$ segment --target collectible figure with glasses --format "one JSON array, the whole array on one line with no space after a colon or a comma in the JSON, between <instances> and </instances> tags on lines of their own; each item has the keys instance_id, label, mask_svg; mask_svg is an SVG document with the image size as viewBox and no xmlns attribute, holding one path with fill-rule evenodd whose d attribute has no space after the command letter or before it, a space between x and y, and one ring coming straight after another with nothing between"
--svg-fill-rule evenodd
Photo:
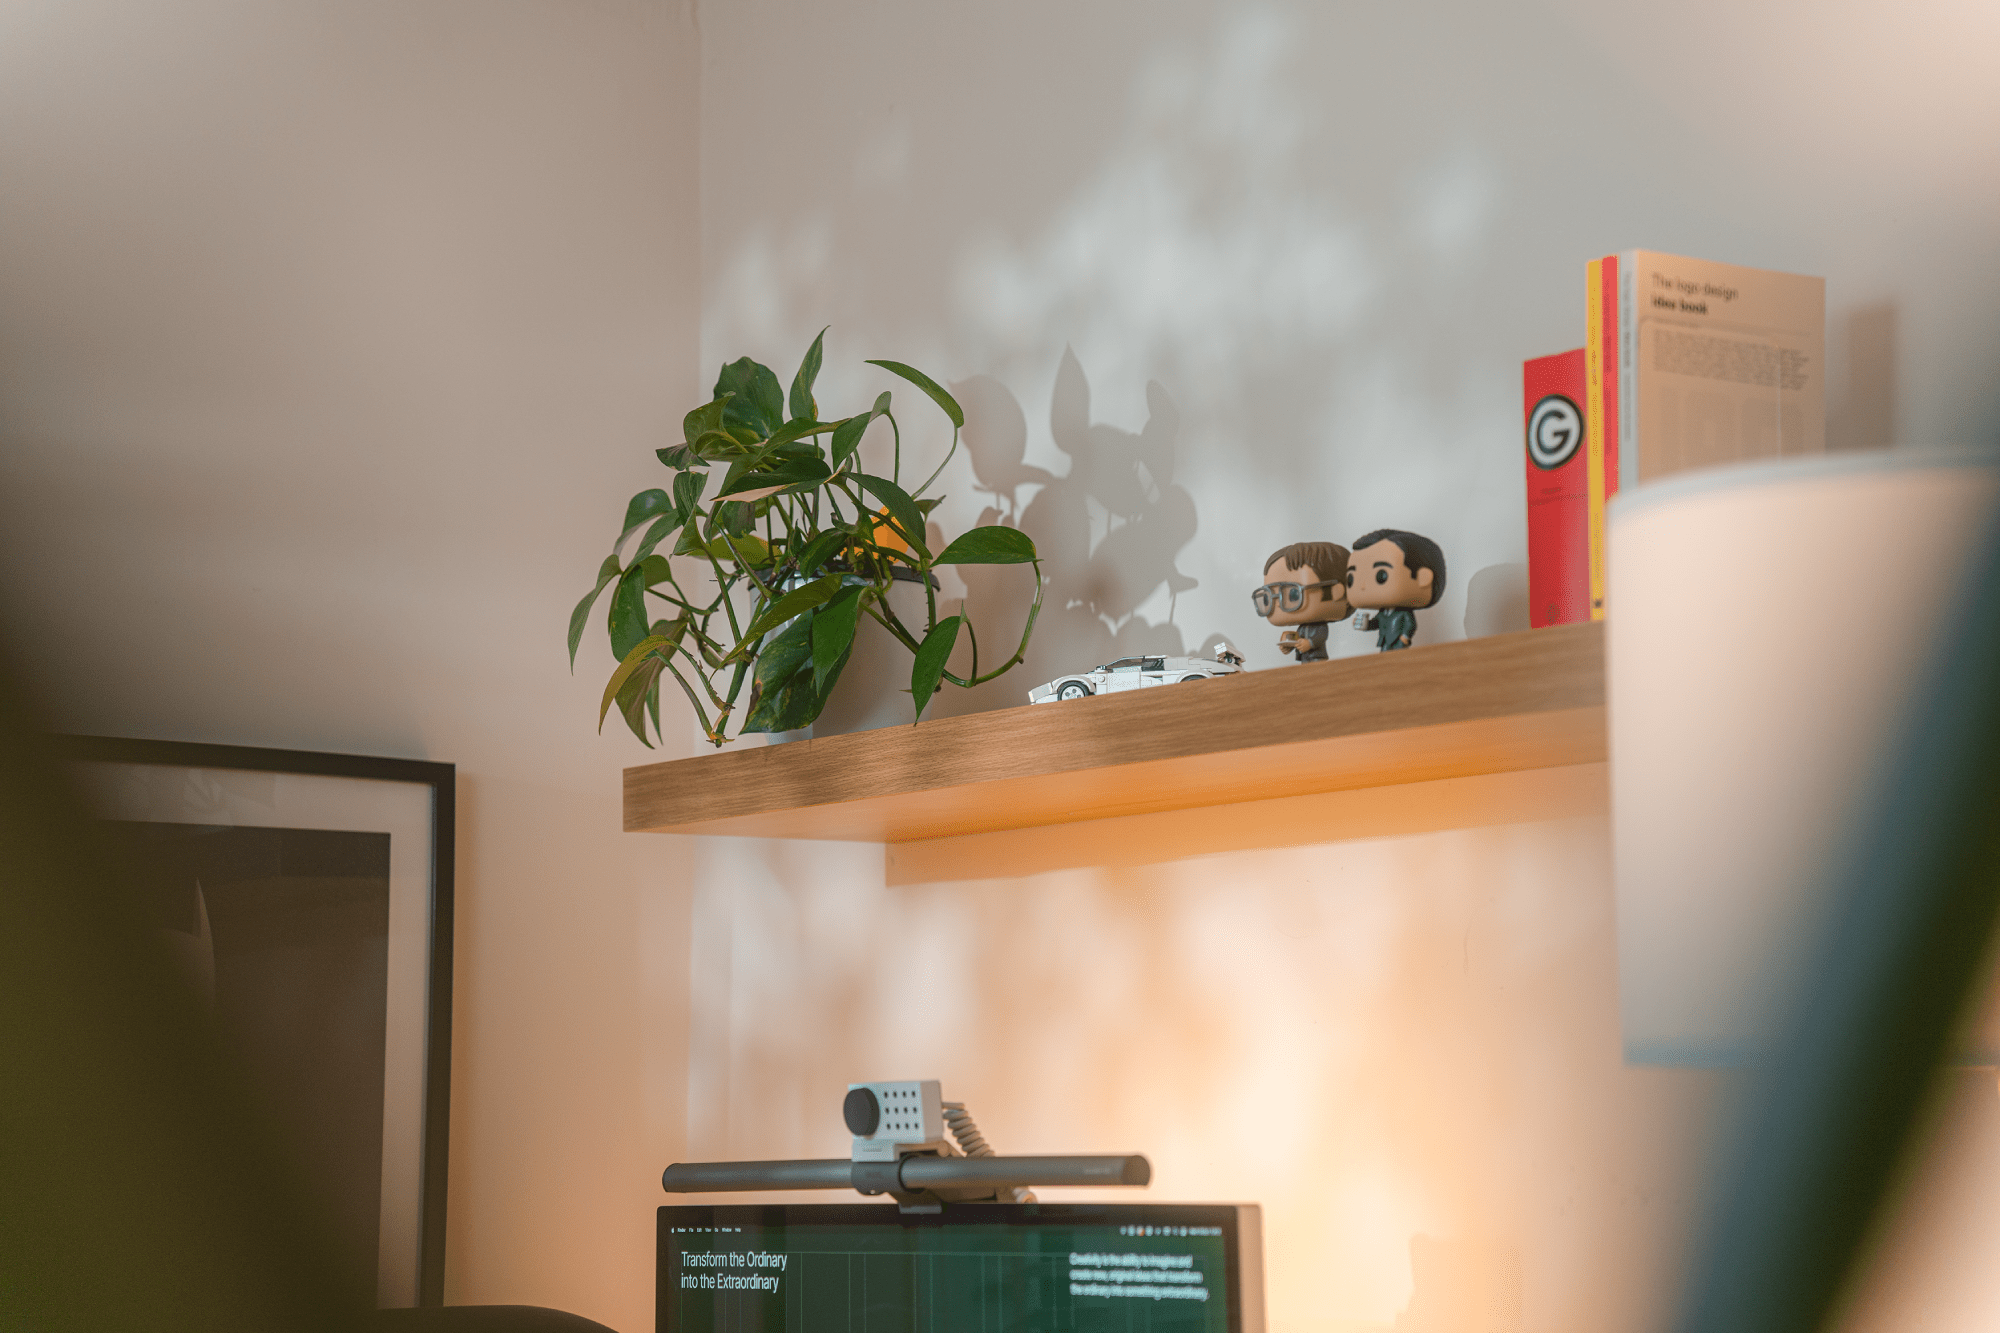
<instances>
[{"instance_id":1,"label":"collectible figure with glasses","mask_svg":"<svg viewBox=\"0 0 2000 1333\"><path fill-rule=\"evenodd\" d=\"M1277 643L1281 653L1291 653L1302 663L1327 659L1326 643L1330 624L1349 616L1347 583L1349 551L1334 542L1296 542L1273 553L1264 563L1264 584L1251 593L1255 610L1272 624L1284 628Z\"/></svg>"}]
</instances>

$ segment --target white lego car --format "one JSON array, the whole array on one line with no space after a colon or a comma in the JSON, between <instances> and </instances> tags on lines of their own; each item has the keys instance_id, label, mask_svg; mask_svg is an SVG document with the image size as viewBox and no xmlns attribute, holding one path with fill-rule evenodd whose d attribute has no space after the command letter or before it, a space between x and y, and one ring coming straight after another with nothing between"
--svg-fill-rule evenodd
<instances>
[{"instance_id":1,"label":"white lego car","mask_svg":"<svg viewBox=\"0 0 2000 1333\"><path fill-rule=\"evenodd\" d=\"M1118 692L1153 686L1204 680L1242 672L1242 658L1225 646L1218 649L1214 659L1179 656L1135 656L1122 658L1083 672L1062 676L1028 692L1031 704L1079 698L1095 694Z\"/></svg>"}]
</instances>

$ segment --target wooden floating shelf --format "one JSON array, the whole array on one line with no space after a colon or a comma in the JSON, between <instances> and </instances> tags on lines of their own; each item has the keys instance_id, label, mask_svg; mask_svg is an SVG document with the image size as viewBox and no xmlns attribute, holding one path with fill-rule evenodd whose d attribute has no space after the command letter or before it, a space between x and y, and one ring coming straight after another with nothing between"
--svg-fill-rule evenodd
<instances>
[{"instance_id":1,"label":"wooden floating shelf","mask_svg":"<svg viewBox=\"0 0 2000 1333\"><path fill-rule=\"evenodd\" d=\"M634 831L896 843L1437 779L1600 762L1606 757L1602 623L1586 623L1242 674L1236 677L949 718L628 768L624 774L624 829Z\"/></svg>"}]
</instances>

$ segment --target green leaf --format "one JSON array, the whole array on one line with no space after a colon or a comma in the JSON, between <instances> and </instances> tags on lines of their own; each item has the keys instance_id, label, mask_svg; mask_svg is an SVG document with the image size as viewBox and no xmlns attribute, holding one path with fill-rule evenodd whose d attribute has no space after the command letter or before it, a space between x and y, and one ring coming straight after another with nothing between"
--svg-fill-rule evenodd
<instances>
[{"instance_id":1,"label":"green leaf","mask_svg":"<svg viewBox=\"0 0 2000 1333\"><path fill-rule=\"evenodd\" d=\"M643 584L648 588L667 581L672 577L671 567L667 558L656 553L646 557L641 563Z\"/></svg>"},{"instance_id":2,"label":"green leaf","mask_svg":"<svg viewBox=\"0 0 2000 1333\"><path fill-rule=\"evenodd\" d=\"M837 574L827 576L784 594L769 604L747 627L737 647L725 658L725 662L744 656L753 651L758 640L772 629L826 602L840 590L841 580Z\"/></svg>"},{"instance_id":3,"label":"green leaf","mask_svg":"<svg viewBox=\"0 0 2000 1333\"><path fill-rule=\"evenodd\" d=\"M740 478L726 484L717 497L746 502L785 492L819 485L829 479L831 473L826 464L817 458L787 458L771 467L747 473Z\"/></svg>"},{"instance_id":4,"label":"green leaf","mask_svg":"<svg viewBox=\"0 0 2000 1333\"><path fill-rule=\"evenodd\" d=\"M824 689L815 688L814 672L809 668L800 670L767 691L753 693L751 711L741 730L745 732L780 732L794 730L811 725L822 712L847 661L844 657L828 678Z\"/></svg>"},{"instance_id":5,"label":"green leaf","mask_svg":"<svg viewBox=\"0 0 2000 1333\"><path fill-rule=\"evenodd\" d=\"M951 542L936 559L937 564L1007 564L1032 562L1038 557L1032 539L1017 529L1000 526L986 526L970 530Z\"/></svg>"},{"instance_id":6,"label":"green leaf","mask_svg":"<svg viewBox=\"0 0 2000 1333\"><path fill-rule=\"evenodd\" d=\"M732 464L724 475L717 491L716 499L718 500L733 488L737 487L744 477L750 475L753 469L752 459L742 459Z\"/></svg>"},{"instance_id":7,"label":"green leaf","mask_svg":"<svg viewBox=\"0 0 2000 1333\"><path fill-rule=\"evenodd\" d=\"M672 645L663 637L649 636L635 645L625 655L607 683L600 706L599 730L619 692L652 654L670 651Z\"/></svg>"},{"instance_id":8,"label":"green leaf","mask_svg":"<svg viewBox=\"0 0 2000 1333\"><path fill-rule=\"evenodd\" d=\"M875 419L888 413L891 401L891 392L882 391L870 412L849 418L839 424L830 443L830 455L833 467L837 470L858 446L868 427Z\"/></svg>"},{"instance_id":9,"label":"green leaf","mask_svg":"<svg viewBox=\"0 0 2000 1333\"><path fill-rule=\"evenodd\" d=\"M674 479L673 495L675 507L684 517L684 521L692 521L696 507L699 503L706 479L702 475L692 472L683 472Z\"/></svg>"},{"instance_id":10,"label":"green leaf","mask_svg":"<svg viewBox=\"0 0 2000 1333\"><path fill-rule=\"evenodd\" d=\"M590 612L596 600L606 586L621 573L617 554L608 556L600 566L595 586L577 605L571 615L568 636L568 645L571 668L574 671L574 660Z\"/></svg>"},{"instance_id":11,"label":"green leaf","mask_svg":"<svg viewBox=\"0 0 2000 1333\"><path fill-rule=\"evenodd\" d=\"M810 725L820 715L851 654L843 654L822 679L815 670L810 647L816 616L801 616L769 640L756 659L751 698L742 731L747 732L787 731Z\"/></svg>"},{"instance_id":12,"label":"green leaf","mask_svg":"<svg viewBox=\"0 0 2000 1333\"><path fill-rule=\"evenodd\" d=\"M938 687L950 655L957 641L963 618L956 615L942 620L927 634L915 654L911 680L911 690L915 704L916 718L920 719L925 708Z\"/></svg>"},{"instance_id":13,"label":"green leaf","mask_svg":"<svg viewBox=\"0 0 2000 1333\"><path fill-rule=\"evenodd\" d=\"M752 534L738 536L721 534L709 543L710 552L719 560L735 563L748 568L763 568L771 564L773 559L770 547L763 539Z\"/></svg>"},{"instance_id":14,"label":"green leaf","mask_svg":"<svg viewBox=\"0 0 2000 1333\"><path fill-rule=\"evenodd\" d=\"M714 526L722 532L735 536L742 536L753 532L755 516L752 502L741 502L732 500L715 504L712 509Z\"/></svg>"},{"instance_id":15,"label":"green leaf","mask_svg":"<svg viewBox=\"0 0 2000 1333\"><path fill-rule=\"evenodd\" d=\"M672 509L673 505L666 491L656 488L643 491L632 497L628 505L623 526L618 540L621 544L635 529L651 519Z\"/></svg>"},{"instance_id":16,"label":"green leaf","mask_svg":"<svg viewBox=\"0 0 2000 1333\"><path fill-rule=\"evenodd\" d=\"M803 418L795 418L785 424L770 436L766 444L766 451L772 451L810 436L833 431L836 423L825 423Z\"/></svg>"},{"instance_id":17,"label":"green leaf","mask_svg":"<svg viewBox=\"0 0 2000 1333\"><path fill-rule=\"evenodd\" d=\"M642 566L635 565L627 569L613 591L609 619L611 648L615 656L622 659L632 646L647 637L649 620L644 598L644 571Z\"/></svg>"},{"instance_id":18,"label":"green leaf","mask_svg":"<svg viewBox=\"0 0 2000 1333\"><path fill-rule=\"evenodd\" d=\"M696 455L689 444L655 450L656 455L663 464L678 471L685 471L691 468L698 468L706 466L705 462Z\"/></svg>"},{"instance_id":19,"label":"green leaf","mask_svg":"<svg viewBox=\"0 0 2000 1333\"><path fill-rule=\"evenodd\" d=\"M752 431L757 439L766 438L784 422L784 395L774 372L746 356L722 367L714 390L718 398L730 393L723 414L723 425L730 428L740 427Z\"/></svg>"},{"instance_id":20,"label":"green leaf","mask_svg":"<svg viewBox=\"0 0 2000 1333\"><path fill-rule=\"evenodd\" d=\"M813 676L809 667L769 686L753 688L748 712L740 729L744 733L783 732L807 725L821 710L823 702L813 689Z\"/></svg>"},{"instance_id":21,"label":"green leaf","mask_svg":"<svg viewBox=\"0 0 2000 1333\"><path fill-rule=\"evenodd\" d=\"M965 419L961 407L948 392L922 372L903 363L886 360L871 360L866 363L879 366L909 381L921 389L939 405L956 428L963 428Z\"/></svg>"},{"instance_id":22,"label":"green leaf","mask_svg":"<svg viewBox=\"0 0 2000 1333\"><path fill-rule=\"evenodd\" d=\"M654 735L660 735L660 690L663 675L668 668L671 651L683 636L689 622L684 615L672 620L661 620L655 623L651 638L659 641L619 690L614 700L630 730L650 749L651 744L646 731L646 719L650 717Z\"/></svg>"},{"instance_id":23,"label":"green leaf","mask_svg":"<svg viewBox=\"0 0 2000 1333\"><path fill-rule=\"evenodd\" d=\"M825 675L822 681L815 673L815 691L817 699L810 713L794 725L801 726L808 725L817 719L831 695L852 655L851 646Z\"/></svg>"},{"instance_id":24,"label":"green leaf","mask_svg":"<svg viewBox=\"0 0 2000 1333\"><path fill-rule=\"evenodd\" d=\"M640 545L635 549L632 559L635 564L648 560L660 543L684 521L682 512L675 510L656 520L648 530Z\"/></svg>"},{"instance_id":25,"label":"green leaf","mask_svg":"<svg viewBox=\"0 0 2000 1333\"><path fill-rule=\"evenodd\" d=\"M648 700L656 697L654 692L667 663L660 656L654 655L645 658L620 689L614 701L628 727L643 744L652 749L646 730Z\"/></svg>"},{"instance_id":26,"label":"green leaf","mask_svg":"<svg viewBox=\"0 0 2000 1333\"><path fill-rule=\"evenodd\" d=\"M752 675L752 691L742 730L747 733L790 730L806 724L794 719L818 715L818 698L814 689L810 647L810 617L801 616L769 640L757 656Z\"/></svg>"},{"instance_id":27,"label":"green leaf","mask_svg":"<svg viewBox=\"0 0 2000 1333\"><path fill-rule=\"evenodd\" d=\"M733 464L724 484L725 489L748 472L770 464L772 460L821 460L821 452L816 442L804 441L804 436L833 431L838 423L817 423L794 420L789 422L754 451L740 455L738 461Z\"/></svg>"},{"instance_id":28,"label":"green leaf","mask_svg":"<svg viewBox=\"0 0 2000 1333\"><path fill-rule=\"evenodd\" d=\"M864 474L855 474L855 479L863 488L882 500L893 523L921 559L928 560L929 556L925 541L925 526L923 514L911 497L892 481Z\"/></svg>"},{"instance_id":29,"label":"green leaf","mask_svg":"<svg viewBox=\"0 0 2000 1333\"><path fill-rule=\"evenodd\" d=\"M816 337L801 363L790 390L789 407L791 416L796 419L817 420L817 408L811 392L821 367L823 339L826 330L824 327Z\"/></svg>"},{"instance_id":30,"label":"green leaf","mask_svg":"<svg viewBox=\"0 0 2000 1333\"><path fill-rule=\"evenodd\" d=\"M833 466L837 469L856 449L868 426L874 418L872 414L862 414L843 420L835 430L830 445L830 455Z\"/></svg>"},{"instance_id":31,"label":"green leaf","mask_svg":"<svg viewBox=\"0 0 2000 1333\"><path fill-rule=\"evenodd\" d=\"M780 729L795 729L811 725L823 711L840 676L849 660L848 655L843 655L826 677L823 686L817 684L813 672L802 672L798 678L802 682L790 707L779 715Z\"/></svg>"},{"instance_id":32,"label":"green leaf","mask_svg":"<svg viewBox=\"0 0 2000 1333\"><path fill-rule=\"evenodd\" d=\"M688 413L684 418L684 440L692 448L703 434L722 431L726 400L720 396L713 401Z\"/></svg>"},{"instance_id":33,"label":"green leaf","mask_svg":"<svg viewBox=\"0 0 2000 1333\"><path fill-rule=\"evenodd\" d=\"M773 690L787 678L802 670L811 671L811 638L809 617L799 617L770 639L760 651L753 668L752 684Z\"/></svg>"},{"instance_id":34,"label":"green leaf","mask_svg":"<svg viewBox=\"0 0 2000 1333\"><path fill-rule=\"evenodd\" d=\"M814 689L824 694L827 678L845 660L853 645L864 594L860 587L847 587L839 595L813 613L810 627L814 672Z\"/></svg>"},{"instance_id":35,"label":"green leaf","mask_svg":"<svg viewBox=\"0 0 2000 1333\"><path fill-rule=\"evenodd\" d=\"M797 568L799 575L808 577L822 566L847 544L849 537L844 530L837 529L819 534L809 542L799 554Z\"/></svg>"},{"instance_id":36,"label":"green leaf","mask_svg":"<svg viewBox=\"0 0 2000 1333\"><path fill-rule=\"evenodd\" d=\"M725 430L704 431L690 446L696 454L705 459L730 459L745 456L746 448L744 442Z\"/></svg>"}]
</instances>

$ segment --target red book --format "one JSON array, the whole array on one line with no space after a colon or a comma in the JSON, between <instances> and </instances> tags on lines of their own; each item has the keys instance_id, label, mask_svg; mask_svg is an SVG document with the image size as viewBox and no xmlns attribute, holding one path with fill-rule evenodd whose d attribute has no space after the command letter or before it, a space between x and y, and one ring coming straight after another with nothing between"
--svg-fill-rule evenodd
<instances>
[{"instance_id":1,"label":"red book","mask_svg":"<svg viewBox=\"0 0 2000 1333\"><path fill-rule=\"evenodd\" d=\"M1530 622L1537 627L1592 619L1588 472L1585 439L1586 370L1584 349L1579 349L1523 362Z\"/></svg>"}]
</instances>

